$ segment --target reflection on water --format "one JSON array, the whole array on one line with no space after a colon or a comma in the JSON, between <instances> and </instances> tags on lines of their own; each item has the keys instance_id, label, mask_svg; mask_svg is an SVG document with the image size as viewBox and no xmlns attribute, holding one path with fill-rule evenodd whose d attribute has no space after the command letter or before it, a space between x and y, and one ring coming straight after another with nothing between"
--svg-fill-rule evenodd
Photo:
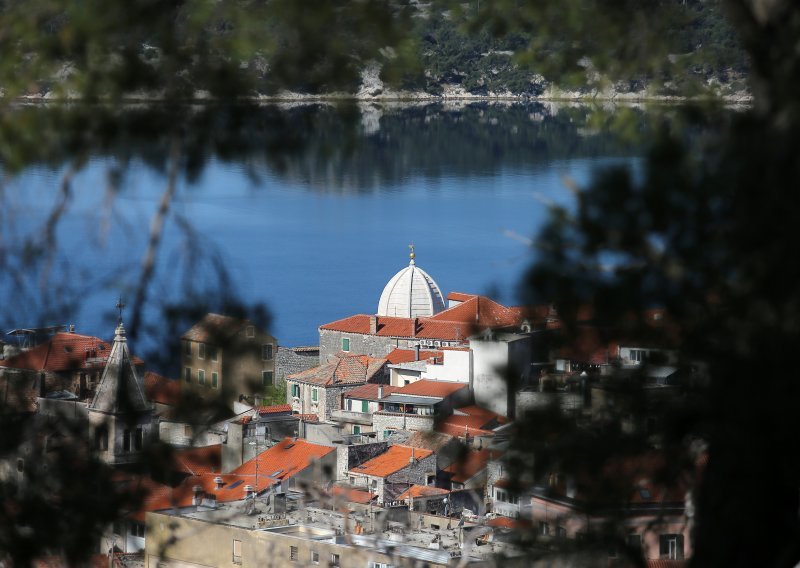
<instances>
[{"instance_id":1,"label":"reflection on water","mask_svg":"<svg viewBox=\"0 0 800 568\"><path fill-rule=\"evenodd\" d=\"M315 344L318 325L357 312L374 313L384 283L407 261L407 244L415 243L419 264L436 279L444 291L491 292L505 302L514 302L515 285L531 258L523 237L533 236L547 213L547 202L570 203L564 177L584 183L594 168L620 163L634 164L637 152L606 130L587 126L587 108L550 109L538 104L493 105L481 104L445 108L439 105L334 108L327 105L251 109L237 118L233 132L220 129L186 144L186 160L166 221L139 341L150 347L181 328L164 329L163 306L196 302L210 309L234 298L247 304L266 303L274 317L272 329L283 345ZM80 332L109 336L119 293L134 294L153 219L166 185L165 141L143 135L99 142L72 178L69 192L61 193L61 183L72 154L54 144L49 154L7 181L2 191L2 266L0 327L4 330L41 324L75 323ZM638 112L635 117L646 127L649 115ZM214 117L213 108L197 111Z\"/></svg>"}]
</instances>

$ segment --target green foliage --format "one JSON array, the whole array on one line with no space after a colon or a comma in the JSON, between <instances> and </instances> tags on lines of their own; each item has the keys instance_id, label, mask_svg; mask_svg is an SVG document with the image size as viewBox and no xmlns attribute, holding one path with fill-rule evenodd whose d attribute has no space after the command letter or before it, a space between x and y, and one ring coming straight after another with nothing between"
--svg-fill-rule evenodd
<instances>
[{"instance_id":1,"label":"green foliage","mask_svg":"<svg viewBox=\"0 0 800 568\"><path fill-rule=\"evenodd\" d=\"M274 385L264 387L262 403L264 406L287 404L287 385L284 377L276 377Z\"/></svg>"}]
</instances>

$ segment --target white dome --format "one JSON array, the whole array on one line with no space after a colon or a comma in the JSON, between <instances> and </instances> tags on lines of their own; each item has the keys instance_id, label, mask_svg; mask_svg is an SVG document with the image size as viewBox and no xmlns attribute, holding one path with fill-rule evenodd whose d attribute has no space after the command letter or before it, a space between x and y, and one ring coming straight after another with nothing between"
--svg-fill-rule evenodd
<instances>
[{"instance_id":1,"label":"white dome","mask_svg":"<svg viewBox=\"0 0 800 568\"><path fill-rule=\"evenodd\" d=\"M412 318L432 316L445 309L444 299L436 282L423 270L415 266L414 256L412 251L410 264L394 275L384 288L379 301L377 315Z\"/></svg>"}]
</instances>

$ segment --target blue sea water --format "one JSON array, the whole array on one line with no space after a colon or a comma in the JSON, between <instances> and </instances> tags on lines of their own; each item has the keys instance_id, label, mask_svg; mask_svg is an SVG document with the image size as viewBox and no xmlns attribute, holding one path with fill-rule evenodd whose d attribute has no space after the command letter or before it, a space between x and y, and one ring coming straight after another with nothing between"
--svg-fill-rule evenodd
<instances>
[{"instance_id":1,"label":"blue sea water","mask_svg":"<svg viewBox=\"0 0 800 568\"><path fill-rule=\"evenodd\" d=\"M525 149L515 148L515 160L506 165L501 152L492 162L400 166L393 177L351 187L340 177L291 176L262 164L254 178L251 164L210 158L201 175L191 182L181 177L165 223L145 318L150 341L158 341L159 316L155 301L179 302L195 295L229 293L248 303L265 303L272 315L271 331L283 346L316 344L319 325L356 313L375 313L382 288L392 275L408 263L408 244L415 244L418 264L436 280L443 292L487 293L509 305L518 301L517 285L536 254L530 242L545 223L551 203L571 207L574 196L566 187L565 178L584 186L596 169L613 164L635 164L635 158L598 155L543 159L532 144L528 161ZM112 161L96 157L75 175L63 214L57 220L49 263L6 265L0 322L6 329L45 324L75 324L79 332L106 337L112 334L116 300L121 293L130 301L139 276L153 217L166 184L165 176L134 160L117 192L110 195L106 176ZM61 168L32 167L4 183L0 233L6 254L44 240L44 229L60 197ZM45 308L60 302L71 306L52 313ZM12 270L24 276L14 285Z\"/></svg>"}]
</instances>

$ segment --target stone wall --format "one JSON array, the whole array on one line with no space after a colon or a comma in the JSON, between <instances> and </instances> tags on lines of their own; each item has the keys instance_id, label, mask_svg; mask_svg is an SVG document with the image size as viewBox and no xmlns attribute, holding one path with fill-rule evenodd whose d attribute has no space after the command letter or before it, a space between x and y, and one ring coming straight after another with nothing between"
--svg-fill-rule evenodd
<instances>
[{"instance_id":1,"label":"stone wall","mask_svg":"<svg viewBox=\"0 0 800 568\"><path fill-rule=\"evenodd\" d=\"M288 347L278 346L275 362L275 380L284 380L289 375L301 372L319 365L320 358L319 357L320 352L318 347Z\"/></svg>"},{"instance_id":2,"label":"stone wall","mask_svg":"<svg viewBox=\"0 0 800 568\"><path fill-rule=\"evenodd\" d=\"M388 442L377 442L373 443L344 446L337 446L337 457L336 474L341 478L347 478L349 470L356 467L369 460L374 458L383 453L388 449Z\"/></svg>"},{"instance_id":3,"label":"stone wall","mask_svg":"<svg viewBox=\"0 0 800 568\"><path fill-rule=\"evenodd\" d=\"M382 412L373 413L373 428L380 438L384 430L402 430L425 431L431 431L434 425L435 415L424 416L411 414L406 414Z\"/></svg>"},{"instance_id":4,"label":"stone wall","mask_svg":"<svg viewBox=\"0 0 800 568\"><path fill-rule=\"evenodd\" d=\"M379 495L378 500L382 502L392 501L398 496L409 488L412 484L422 485L426 485L428 475L436 473L436 454L434 453L424 458L415 460L413 464L410 464L404 468L388 476L385 480L382 495Z\"/></svg>"},{"instance_id":5,"label":"stone wall","mask_svg":"<svg viewBox=\"0 0 800 568\"><path fill-rule=\"evenodd\" d=\"M409 347L411 342L407 339L403 339L348 333L330 330L320 330L320 349L319 360L322 364L342 351L342 338L350 338L350 346L349 353L367 355L378 358L384 357L397 347Z\"/></svg>"}]
</instances>

